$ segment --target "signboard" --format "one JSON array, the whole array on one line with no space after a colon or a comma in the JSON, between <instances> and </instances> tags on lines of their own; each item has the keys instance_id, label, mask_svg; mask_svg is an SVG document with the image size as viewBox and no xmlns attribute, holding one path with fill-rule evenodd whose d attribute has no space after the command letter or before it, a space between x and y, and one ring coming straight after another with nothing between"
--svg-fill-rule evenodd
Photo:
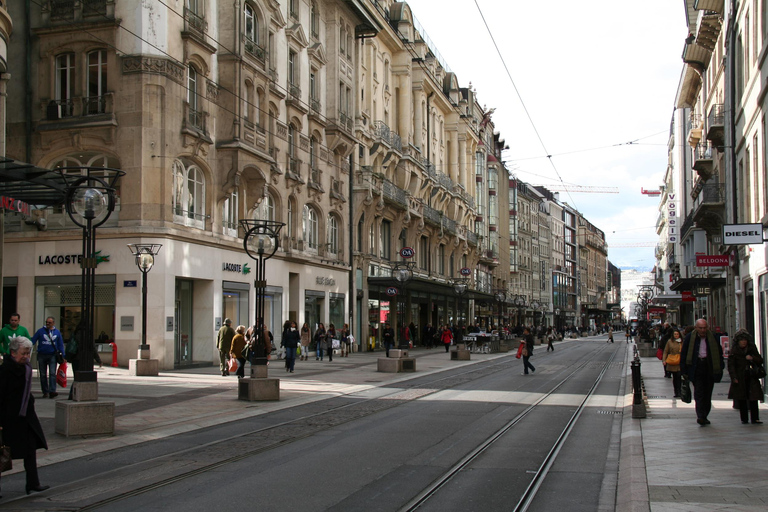
<instances>
[{"instance_id":1,"label":"signboard","mask_svg":"<svg viewBox=\"0 0 768 512\"><path fill-rule=\"evenodd\" d=\"M730 345L729 336L722 336L720 337L720 341L723 351L723 356L728 359L730 349Z\"/></svg>"},{"instance_id":2,"label":"signboard","mask_svg":"<svg viewBox=\"0 0 768 512\"><path fill-rule=\"evenodd\" d=\"M370 309L369 310L369 322L372 323L377 323L379 322L380 314L380 309L376 308L372 308Z\"/></svg>"},{"instance_id":3,"label":"signboard","mask_svg":"<svg viewBox=\"0 0 768 512\"><path fill-rule=\"evenodd\" d=\"M655 307L650 307L648 311L649 311L650 314L665 314L666 312L666 307L662 306L653 306Z\"/></svg>"},{"instance_id":4,"label":"signboard","mask_svg":"<svg viewBox=\"0 0 768 512\"><path fill-rule=\"evenodd\" d=\"M730 262L730 258L729 255L702 255L696 254L696 266L705 267L718 267L729 266Z\"/></svg>"},{"instance_id":5,"label":"signboard","mask_svg":"<svg viewBox=\"0 0 768 512\"><path fill-rule=\"evenodd\" d=\"M763 226L759 223L753 224L743 224L723 225L723 245L736 245L759 244L763 244Z\"/></svg>"},{"instance_id":6,"label":"signboard","mask_svg":"<svg viewBox=\"0 0 768 512\"><path fill-rule=\"evenodd\" d=\"M691 291L683 291L681 292L682 302L695 302L696 298L693 296L693 292Z\"/></svg>"},{"instance_id":7,"label":"signboard","mask_svg":"<svg viewBox=\"0 0 768 512\"><path fill-rule=\"evenodd\" d=\"M137 281L135 280L124 280L124 282L123 286L126 287L133 287L133 288L137 287Z\"/></svg>"},{"instance_id":8,"label":"signboard","mask_svg":"<svg viewBox=\"0 0 768 512\"><path fill-rule=\"evenodd\" d=\"M395 287L388 287L386 291L386 294L389 296L396 296L398 293L398 289Z\"/></svg>"},{"instance_id":9,"label":"signboard","mask_svg":"<svg viewBox=\"0 0 768 512\"><path fill-rule=\"evenodd\" d=\"M120 331L134 331L134 316L120 316Z\"/></svg>"},{"instance_id":10,"label":"signboard","mask_svg":"<svg viewBox=\"0 0 768 512\"><path fill-rule=\"evenodd\" d=\"M413 248L409 247L403 247L399 252L400 256L404 259L408 259L412 258L415 254L415 252Z\"/></svg>"},{"instance_id":11,"label":"signboard","mask_svg":"<svg viewBox=\"0 0 768 512\"><path fill-rule=\"evenodd\" d=\"M166 332L173 332L174 330L174 317L170 316L166 318Z\"/></svg>"},{"instance_id":12,"label":"signboard","mask_svg":"<svg viewBox=\"0 0 768 512\"><path fill-rule=\"evenodd\" d=\"M29 216L30 214L30 207L27 203L20 200L15 199L11 197L4 196L0 196L0 208L13 212L21 213L21 214Z\"/></svg>"},{"instance_id":13,"label":"signboard","mask_svg":"<svg viewBox=\"0 0 768 512\"><path fill-rule=\"evenodd\" d=\"M679 222L678 215L678 203L676 199L676 193L669 193L666 206L667 216L667 234L669 243L676 243L679 241L678 222Z\"/></svg>"},{"instance_id":14,"label":"signboard","mask_svg":"<svg viewBox=\"0 0 768 512\"><path fill-rule=\"evenodd\" d=\"M460 269L460 274L463 276L467 276L471 275L471 269L467 267L463 267L465 268Z\"/></svg>"}]
</instances>

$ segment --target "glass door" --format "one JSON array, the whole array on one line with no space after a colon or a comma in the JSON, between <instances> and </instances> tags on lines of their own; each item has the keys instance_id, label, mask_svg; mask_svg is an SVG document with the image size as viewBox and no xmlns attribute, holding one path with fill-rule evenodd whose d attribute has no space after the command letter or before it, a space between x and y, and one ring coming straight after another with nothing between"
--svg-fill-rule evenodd
<instances>
[{"instance_id":1,"label":"glass door","mask_svg":"<svg viewBox=\"0 0 768 512\"><path fill-rule=\"evenodd\" d=\"M175 319L175 365L180 366L186 365L192 363L192 356L193 352L192 347L193 342L192 329L193 282L188 280L176 280Z\"/></svg>"}]
</instances>

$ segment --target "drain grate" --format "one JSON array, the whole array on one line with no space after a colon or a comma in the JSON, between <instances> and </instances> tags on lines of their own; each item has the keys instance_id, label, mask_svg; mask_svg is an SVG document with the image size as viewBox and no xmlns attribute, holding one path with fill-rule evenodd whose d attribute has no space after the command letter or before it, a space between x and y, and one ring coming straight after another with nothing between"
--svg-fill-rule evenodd
<instances>
[{"instance_id":1,"label":"drain grate","mask_svg":"<svg viewBox=\"0 0 768 512\"><path fill-rule=\"evenodd\" d=\"M647 398L652 399L658 399L667 398L667 396L665 395L658 395L654 396L652 395L648 395Z\"/></svg>"},{"instance_id":2,"label":"drain grate","mask_svg":"<svg viewBox=\"0 0 768 512\"><path fill-rule=\"evenodd\" d=\"M597 410L598 414L607 414L605 415L612 414L622 414L622 411L620 410Z\"/></svg>"}]
</instances>

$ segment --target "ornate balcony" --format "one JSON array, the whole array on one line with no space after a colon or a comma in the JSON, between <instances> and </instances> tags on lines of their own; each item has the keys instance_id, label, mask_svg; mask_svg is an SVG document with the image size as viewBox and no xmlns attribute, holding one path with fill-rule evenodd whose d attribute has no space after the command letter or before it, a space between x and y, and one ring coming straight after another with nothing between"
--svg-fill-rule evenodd
<instances>
[{"instance_id":1,"label":"ornate balcony","mask_svg":"<svg viewBox=\"0 0 768 512\"><path fill-rule=\"evenodd\" d=\"M265 49L251 39L244 37L244 48L247 54L253 57L257 60L264 64L266 57L267 53Z\"/></svg>"},{"instance_id":2,"label":"ornate balcony","mask_svg":"<svg viewBox=\"0 0 768 512\"><path fill-rule=\"evenodd\" d=\"M400 136L389 128L389 126L382 121L375 121L372 125L371 129L375 143L382 143L390 149L392 149L402 153L402 141Z\"/></svg>"},{"instance_id":3,"label":"ornate balcony","mask_svg":"<svg viewBox=\"0 0 768 512\"><path fill-rule=\"evenodd\" d=\"M704 183L698 179L691 194L694 200L694 205L692 218L698 227L705 229L709 233L719 233L723 224L725 212L725 184L717 183Z\"/></svg>"},{"instance_id":4,"label":"ornate balcony","mask_svg":"<svg viewBox=\"0 0 768 512\"><path fill-rule=\"evenodd\" d=\"M723 104L713 104L709 111L707 119L707 128L706 139L712 142L715 147L719 149L724 147L724 125L725 109Z\"/></svg>"},{"instance_id":5,"label":"ornate balcony","mask_svg":"<svg viewBox=\"0 0 768 512\"><path fill-rule=\"evenodd\" d=\"M709 141L706 142L702 141L697 144L693 149L693 169L696 170L700 177L705 181L711 177L712 175L714 163L714 149Z\"/></svg>"},{"instance_id":6,"label":"ornate balcony","mask_svg":"<svg viewBox=\"0 0 768 512\"><path fill-rule=\"evenodd\" d=\"M399 207L405 210L408 208L408 201L406 191L398 187L393 183L386 179L382 179L382 193L385 198Z\"/></svg>"},{"instance_id":7,"label":"ornate balcony","mask_svg":"<svg viewBox=\"0 0 768 512\"><path fill-rule=\"evenodd\" d=\"M688 145L695 146L700 141L702 137L703 127L702 116L698 114L694 114L692 113L689 120L688 125Z\"/></svg>"},{"instance_id":8,"label":"ornate balcony","mask_svg":"<svg viewBox=\"0 0 768 512\"><path fill-rule=\"evenodd\" d=\"M712 11L701 10L698 15L696 30L696 43L703 48L708 49L711 53L715 49L722 25L722 19L720 15Z\"/></svg>"}]
</instances>

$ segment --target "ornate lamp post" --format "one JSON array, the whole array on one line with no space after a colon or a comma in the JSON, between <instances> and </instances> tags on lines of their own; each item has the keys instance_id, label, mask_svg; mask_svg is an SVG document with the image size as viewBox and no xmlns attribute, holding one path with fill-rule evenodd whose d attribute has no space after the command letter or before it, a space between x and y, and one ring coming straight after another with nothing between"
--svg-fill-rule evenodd
<instances>
[{"instance_id":1,"label":"ornate lamp post","mask_svg":"<svg viewBox=\"0 0 768 512\"><path fill-rule=\"evenodd\" d=\"M527 298L523 295L516 295L514 299L514 303L518 308L518 323L524 324L524 319L523 312L527 305Z\"/></svg>"},{"instance_id":2,"label":"ornate lamp post","mask_svg":"<svg viewBox=\"0 0 768 512\"><path fill-rule=\"evenodd\" d=\"M411 261L398 261L393 264L392 269L392 275L393 277L405 294L405 292L408 282L413 278L413 270L415 263ZM398 324L405 325L407 315L405 310L407 307L407 301L404 303L403 314L401 319L399 304L400 304L399 298L395 297L398 317L397 318ZM408 343L402 334L399 328L398 331L398 337L399 341L398 345L398 349L409 349Z\"/></svg>"},{"instance_id":3,"label":"ornate lamp post","mask_svg":"<svg viewBox=\"0 0 768 512\"><path fill-rule=\"evenodd\" d=\"M137 266L142 273L142 333L140 350L149 350L146 337L147 327L147 275L154 265L154 258L159 252L162 244L127 244L135 258L135 262Z\"/></svg>"},{"instance_id":4,"label":"ornate lamp post","mask_svg":"<svg viewBox=\"0 0 768 512\"><path fill-rule=\"evenodd\" d=\"M257 262L254 286L256 294L254 336L260 337L264 320L265 298L266 285L265 262L275 254L279 247L279 232L285 224L277 221L254 219L241 219L240 225L244 232L244 238L243 242L244 248L249 257ZM266 367L266 354L263 349L263 343L257 343L256 360L256 365Z\"/></svg>"},{"instance_id":5,"label":"ornate lamp post","mask_svg":"<svg viewBox=\"0 0 768 512\"><path fill-rule=\"evenodd\" d=\"M458 323L462 324L462 316L465 324L467 316L463 310L463 297L468 290L469 286L469 278L455 278L450 282L453 289L459 299L459 308L460 314L458 315L460 322Z\"/></svg>"},{"instance_id":6,"label":"ornate lamp post","mask_svg":"<svg viewBox=\"0 0 768 512\"><path fill-rule=\"evenodd\" d=\"M555 308L554 313L555 317L554 318L554 325L555 329L559 329L560 327L560 319L559 321L560 310L559 308Z\"/></svg>"},{"instance_id":7,"label":"ornate lamp post","mask_svg":"<svg viewBox=\"0 0 768 512\"><path fill-rule=\"evenodd\" d=\"M497 327L501 332L503 311L502 312L503 305L506 300L506 289L496 289L494 292L494 297L498 305L498 322Z\"/></svg>"},{"instance_id":8,"label":"ornate lamp post","mask_svg":"<svg viewBox=\"0 0 768 512\"><path fill-rule=\"evenodd\" d=\"M107 221L115 208L115 195L117 180L126 173L120 170L107 168L77 167L60 169L67 185L66 211L71 220L83 230L81 272L81 331L82 337L78 342L78 364L75 373L75 384L85 382L97 383L97 375L93 368L94 354L94 320L95 272L98 262L95 253L96 229Z\"/></svg>"}]
</instances>

